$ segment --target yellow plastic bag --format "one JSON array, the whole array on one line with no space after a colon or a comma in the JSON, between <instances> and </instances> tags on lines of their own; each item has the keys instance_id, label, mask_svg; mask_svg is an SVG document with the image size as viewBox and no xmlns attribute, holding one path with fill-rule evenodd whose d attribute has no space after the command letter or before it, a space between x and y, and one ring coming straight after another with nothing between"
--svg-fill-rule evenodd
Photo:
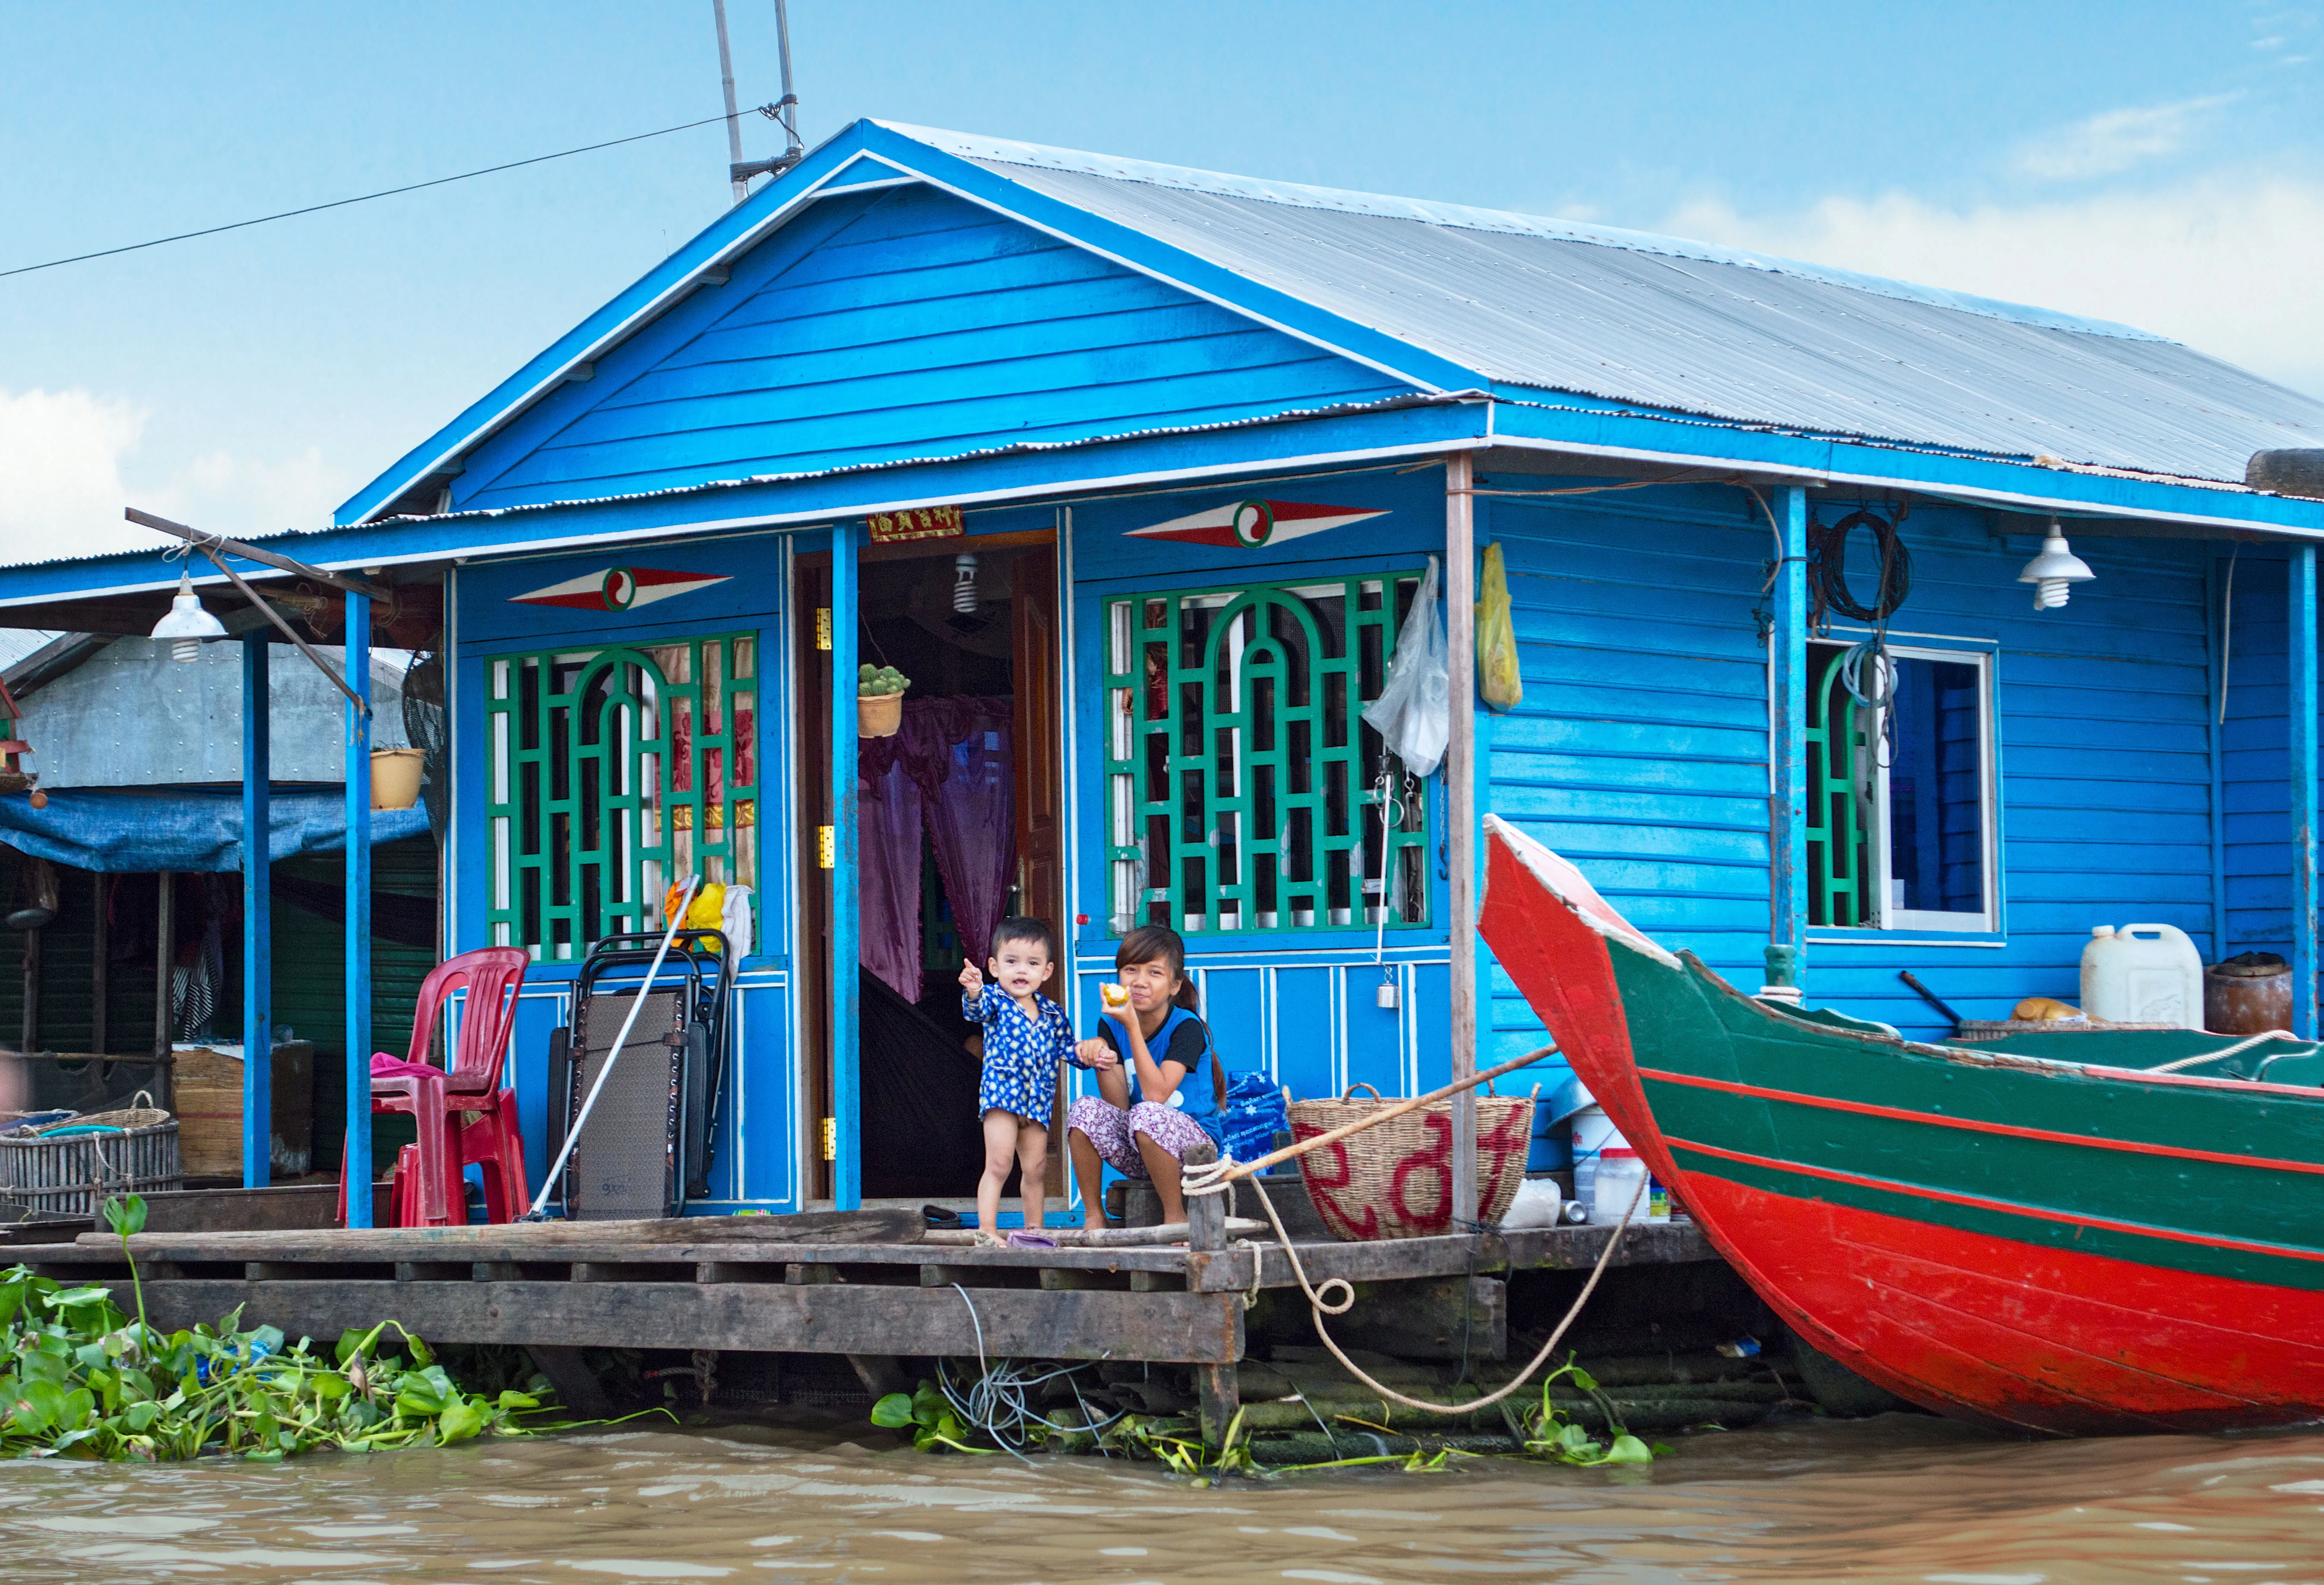
<instances>
[{"instance_id":1,"label":"yellow plastic bag","mask_svg":"<svg viewBox=\"0 0 2324 1585\"><path fill-rule=\"evenodd\" d=\"M685 928L720 929L725 889L723 883L712 881L704 884L697 889L687 910ZM683 881L670 886L665 893L662 908L665 927L672 920L684 889Z\"/></svg>"},{"instance_id":2,"label":"yellow plastic bag","mask_svg":"<svg viewBox=\"0 0 2324 1585\"><path fill-rule=\"evenodd\" d=\"M1480 698L1494 711L1508 711L1521 703L1523 689L1505 567L1500 546L1496 541L1486 548L1476 613L1475 647Z\"/></svg>"}]
</instances>

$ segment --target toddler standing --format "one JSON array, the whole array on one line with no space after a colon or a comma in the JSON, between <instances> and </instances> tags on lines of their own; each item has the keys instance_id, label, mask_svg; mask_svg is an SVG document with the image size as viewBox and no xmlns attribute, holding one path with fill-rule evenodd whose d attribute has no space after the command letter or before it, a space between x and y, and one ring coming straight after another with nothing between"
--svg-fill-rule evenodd
<instances>
[{"instance_id":1,"label":"toddler standing","mask_svg":"<svg viewBox=\"0 0 2324 1585\"><path fill-rule=\"evenodd\" d=\"M979 1243L1001 1243L996 1226L1001 1193L1013 1157L1020 1170L1020 1196L1026 1230L1038 1232L1045 1224L1047 1132L1060 1059L1092 1065L1075 1055L1072 1027L1062 1007L1040 991L1056 970L1054 935L1039 920L1019 917L1003 919L996 928L987 967L996 996L974 963L964 964L960 976L963 1017L982 1025L982 1073L978 1099L986 1157L977 1195Z\"/></svg>"}]
</instances>

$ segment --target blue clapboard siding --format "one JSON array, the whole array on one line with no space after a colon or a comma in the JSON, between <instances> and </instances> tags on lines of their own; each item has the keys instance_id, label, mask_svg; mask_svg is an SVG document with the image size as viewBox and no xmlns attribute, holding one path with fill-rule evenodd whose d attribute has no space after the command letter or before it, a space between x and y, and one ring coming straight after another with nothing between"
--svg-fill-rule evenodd
<instances>
[{"instance_id":1,"label":"blue clapboard siding","mask_svg":"<svg viewBox=\"0 0 2324 1585\"><path fill-rule=\"evenodd\" d=\"M1806 979L1812 999L1930 1037L1950 1032L1897 978L1907 968L1969 1018L2004 1018L2021 997L2042 993L2079 1001L2079 958L2093 925L2157 921L2180 926L2208 950L2213 924L2210 670L2204 547L2184 540L2082 538L2072 544L2098 576L2061 610L2034 612L2031 587L2015 581L2035 541L1991 538L1981 512L1922 507L1904 528L1915 568L1911 599L1891 625L1896 642L1915 643L1920 633L1987 647L1996 656L2003 883L2002 945L1811 945ZM1817 503L1825 521L1852 508L1839 502ZM1934 934L1897 932L1912 942L1940 941Z\"/></svg>"},{"instance_id":2,"label":"blue clapboard siding","mask_svg":"<svg viewBox=\"0 0 2324 1585\"><path fill-rule=\"evenodd\" d=\"M2036 613L2016 575L2033 543L1991 539L1980 512L1923 507L1906 521L1915 580L1894 641L1994 655L2001 779L2003 933L1954 940L1915 931L1837 943L1812 931L1805 973L1810 999L1928 1037L1950 1032L1897 978L1909 968L1968 1017L1997 1018L2029 993L2077 997L2079 955L2092 925L2158 921L2180 926L2208 948L2214 918L2209 644L2204 547L2182 541L2090 539L2074 545L2098 575L2064 610ZM1492 723L1489 805L1574 861L1630 919L1669 945L1691 948L1746 990L1757 986L1768 925L1765 661L1751 615L1765 574L1770 535L1745 498L1732 489L1692 488L1535 502L1490 501L1485 519L1508 559L1526 690L1521 709ZM1492 981L1494 1048L1507 1057L1536 1040L1538 1025L1498 970ZM2281 719L2276 720L2273 765L2255 765L2234 797L2273 798L2274 842L2283 842ZM2252 851L2246 886L2282 906L2282 861ZM1813 511L1829 522L1856 503L1819 498ZM2281 650L2281 573L2273 600ZM1508 478L1507 488L1556 484Z\"/></svg>"},{"instance_id":3,"label":"blue clapboard siding","mask_svg":"<svg viewBox=\"0 0 2324 1585\"><path fill-rule=\"evenodd\" d=\"M1729 977L1756 988L1769 921L1766 659L1753 619L1771 536L1746 496L1733 490L1679 488L1538 502L1480 500L1479 539L1499 539L1506 562L1526 692L1520 707L1490 722L1488 806L1580 865L1612 904L1661 942L1694 950ZM1508 1060L1541 1043L1540 1026L1498 964L1491 965L1486 1061ZM1487 480L1487 487L1536 488L1562 482L1514 476Z\"/></svg>"},{"instance_id":4,"label":"blue clapboard siding","mask_svg":"<svg viewBox=\"0 0 2324 1585\"><path fill-rule=\"evenodd\" d=\"M2218 556L2217 578L2224 599L2232 591L2232 619L2226 631L2227 707L2222 736L2222 837L2227 892L2226 952L2270 951L2289 958L2292 951L2292 890L2286 721L2287 674L2286 565L2282 552L2272 547L2246 545Z\"/></svg>"},{"instance_id":5,"label":"blue clapboard siding","mask_svg":"<svg viewBox=\"0 0 2324 1585\"><path fill-rule=\"evenodd\" d=\"M590 497L1153 429L1193 425L1394 394L1406 388L1370 370L948 195L918 186L829 198L734 263L727 284L704 287L599 362L588 382L564 386L475 452L453 490L457 507L489 507Z\"/></svg>"}]
</instances>

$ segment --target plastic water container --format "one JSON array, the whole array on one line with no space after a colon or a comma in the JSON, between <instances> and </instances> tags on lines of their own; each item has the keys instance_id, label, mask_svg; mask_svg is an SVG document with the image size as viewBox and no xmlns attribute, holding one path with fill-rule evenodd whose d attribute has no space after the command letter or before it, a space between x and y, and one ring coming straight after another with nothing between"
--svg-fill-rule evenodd
<instances>
[{"instance_id":1,"label":"plastic water container","mask_svg":"<svg viewBox=\"0 0 2324 1585\"><path fill-rule=\"evenodd\" d=\"M2093 1021L2159 1024L2194 1029L2203 1028L2203 969L2200 952L2184 932L2166 924L2134 924L2116 928L2107 926L2096 926L2080 959L2082 1011Z\"/></svg>"},{"instance_id":2,"label":"plastic water container","mask_svg":"<svg viewBox=\"0 0 2324 1585\"><path fill-rule=\"evenodd\" d=\"M1611 1225L1620 1221L1628 1212L1632 1222L1645 1222L1651 1212L1646 1196L1638 1192L1647 1177L1646 1166L1635 1149L1624 1145L1609 1145L1600 1151L1592 1186L1590 1218L1592 1224ZM1632 1209L1633 1195L1637 1196L1636 1209Z\"/></svg>"},{"instance_id":3,"label":"plastic water container","mask_svg":"<svg viewBox=\"0 0 2324 1585\"><path fill-rule=\"evenodd\" d=\"M1593 1204L1592 1185L1602 1151L1609 1147L1625 1147L1627 1142L1599 1105L1591 1103L1576 1111L1572 1117L1572 1155L1576 1196L1583 1204Z\"/></svg>"}]
</instances>

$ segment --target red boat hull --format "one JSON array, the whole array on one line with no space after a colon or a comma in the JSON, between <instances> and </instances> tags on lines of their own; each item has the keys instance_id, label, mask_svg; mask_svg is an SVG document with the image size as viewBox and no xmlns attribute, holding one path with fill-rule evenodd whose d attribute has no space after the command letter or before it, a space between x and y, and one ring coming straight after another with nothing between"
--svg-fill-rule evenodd
<instances>
[{"instance_id":1,"label":"red boat hull","mask_svg":"<svg viewBox=\"0 0 2324 1585\"><path fill-rule=\"evenodd\" d=\"M1729 1020L1759 1017L1758 1007L1637 935L1563 862L1494 821L1482 928L1499 962L1545 1023L1582 1081L1738 1272L1807 1342L1888 1390L1941 1414L1998 1428L2052 1433L2224 1428L2312 1421L2324 1405L2324 1247L2160 1224L2151 1203L2112 1217L1946 1183L1932 1163L1886 1138L1871 1170L1817 1160L1812 1143L1870 1117L1870 1125L1987 1151L2083 1148L2109 1166L2145 1166L2123 1141L1978 1120L1960 1096L1976 1083L2042 1082L2041 1064L1997 1064L1987 1056L1857 1037L1821 1068L1836 1081L1829 1092L1798 1093L1800 1067L1770 1083L1761 1054L1818 1033L1772 1013L1766 1036L1748 1027L1731 1053L1705 1053L1711 1040L1670 1041L1671 1020L1640 1010L1663 1044L1634 1051L1630 999L1690 973L1751 1012L1717 1006ZM1864 1079L1886 1048L1926 1066L1960 1063L1943 1102L1923 1108L1869 1103L1836 1092ZM2292 1193L2311 1195L2310 1161L2268 1164L2182 1149L2227 1164L2193 1172L2292 1166ZM2124 1074L2142 1090L2182 1083L2216 1098L2218 1082ZM2237 1096L2276 1091L2312 1108L2313 1093L2245 1084ZM1807 1128L1770 1124L1779 1113L1806 1117ZM2175 1158L2158 1157L2154 1175L2181 1171ZM2253 1280L2246 1270L2284 1273L2283 1280Z\"/></svg>"}]
</instances>

